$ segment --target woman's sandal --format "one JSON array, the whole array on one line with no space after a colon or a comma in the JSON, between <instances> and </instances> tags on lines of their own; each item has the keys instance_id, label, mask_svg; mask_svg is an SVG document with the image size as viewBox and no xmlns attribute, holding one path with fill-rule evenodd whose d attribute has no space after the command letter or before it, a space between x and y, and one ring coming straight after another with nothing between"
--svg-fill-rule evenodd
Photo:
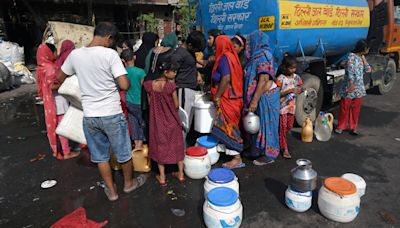
<instances>
[{"instance_id":1,"label":"woman's sandal","mask_svg":"<svg viewBox=\"0 0 400 228\"><path fill-rule=\"evenodd\" d=\"M265 157L261 157L253 161L253 164L257 166L262 166L267 165L275 162L273 161L275 160Z\"/></svg>"},{"instance_id":2,"label":"woman's sandal","mask_svg":"<svg viewBox=\"0 0 400 228\"><path fill-rule=\"evenodd\" d=\"M161 180L161 179L160 175L156 175L156 178L159 183L161 187L163 187L167 186L167 182L165 178L165 180Z\"/></svg>"},{"instance_id":3,"label":"woman's sandal","mask_svg":"<svg viewBox=\"0 0 400 228\"><path fill-rule=\"evenodd\" d=\"M245 167L245 163L241 162L234 165L231 165L232 163L231 164L232 160L231 162L223 163L222 166L223 168L234 169L243 168Z\"/></svg>"},{"instance_id":4,"label":"woman's sandal","mask_svg":"<svg viewBox=\"0 0 400 228\"><path fill-rule=\"evenodd\" d=\"M177 172L173 172L172 175L174 177L181 183L184 183L186 180L184 176L180 177L179 178L179 173Z\"/></svg>"},{"instance_id":5,"label":"woman's sandal","mask_svg":"<svg viewBox=\"0 0 400 228\"><path fill-rule=\"evenodd\" d=\"M129 193L137 189L142 186L143 186L147 179L147 176L143 174L140 174L140 175L132 181L134 182L133 185L129 188L125 188L122 190L126 193Z\"/></svg>"},{"instance_id":6,"label":"woman's sandal","mask_svg":"<svg viewBox=\"0 0 400 228\"><path fill-rule=\"evenodd\" d=\"M287 159L291 159L292 158L288 150L287 149L283 151L283 157Z\"/></svg>"}]
</instances>

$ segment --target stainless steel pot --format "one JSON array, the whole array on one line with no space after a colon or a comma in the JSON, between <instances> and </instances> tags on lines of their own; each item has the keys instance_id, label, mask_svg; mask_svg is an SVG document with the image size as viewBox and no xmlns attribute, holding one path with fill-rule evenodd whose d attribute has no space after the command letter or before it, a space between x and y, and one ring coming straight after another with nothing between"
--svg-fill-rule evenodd
<instances>
[{"instance_id":1,"label":"stainless steel pot","mask_svg":"<svg viewBox=\"0 0 400 228\"><path fill-rule=\"evenodd\" d=\"M298 159L295 164L299 165L295 168L291 170L290 183L291 187L292 187L297 190L303 192L311 191L315 189L317 185L317 173L316 171L312 169L312 162L306 159Z\"/></svg>"},{"instance_id":2,"label":"stainless steel pot","mask_svg":"<svg viewBox=\"0 0 400 228\"><path fill-rule=\"evenodd\" d=\"M256 114L252 112L248 112L243 118L243 126L246 132L251 133L249 134L254 134L258 133L258 132L260 128L260 118Z\"/></svg>"}]
</instances>

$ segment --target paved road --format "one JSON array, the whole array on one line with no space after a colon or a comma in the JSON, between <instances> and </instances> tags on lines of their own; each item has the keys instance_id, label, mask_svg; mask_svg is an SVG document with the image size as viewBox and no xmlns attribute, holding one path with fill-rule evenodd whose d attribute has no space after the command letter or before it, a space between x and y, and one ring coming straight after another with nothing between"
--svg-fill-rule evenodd
<instances>
[{"instance_id":1,"label":"paved road","mask_svg":"<svg viewBox=\"0 0 400 228\"><path fill-rule=\"evenodd\" d=\"M384 96L370 94L364 101L360 122L361 135L357 137L348 134L336 135L328 142L314 142L310 144L302 143L299 139L299 129L294 129L288 142L294 158L290 160L279 159L276 163L266 167L255 167L248 160L246 168L235 171L239 178L241 199L244 207L244 220L241 227L400 227L400 180L399 176L400 158L400 100L397 96L400 92L400 82L391 92ZM26 95L13 100L1 103L0 116L0 227L48 227L66 214L81 206L87 210L88 217L97 221L108 220L112 227L204 227L202 220L202 209L203 199L202 180L189 180L184 184L180 184L169 176L169 187L163 188L158 186L152 174L149 182L142 189L128 195L122 193L122 179L119 173L114 174L119 188L120 198L115 204L108 202L101 188L96 185L100 178L96 169L87 163L84 156L76 160L58 161L51 157L44 132L43 113L42 106L36 106L31 95ZM344 225L327 220L319 213L316 201L317 192L315 192L313 208L304 213L297 213L290 210L283 204L285 191L290 171L298 158L309 158L319 175L319 185L324 178L350 172L363 176L367 183L367 191L361 202L361 212L354 222ZM55 187L45 190L40 188L41 182L48 179L55 179L59 182ZM182 217L174 216L170 208L183 209L186 214ZM38 153L44 153L48 156L42 161L30 162ZM337 116L337 106L329 110ZM176 195L177 200L173 200L172 192Z\"/></svg>"}]
</instances>

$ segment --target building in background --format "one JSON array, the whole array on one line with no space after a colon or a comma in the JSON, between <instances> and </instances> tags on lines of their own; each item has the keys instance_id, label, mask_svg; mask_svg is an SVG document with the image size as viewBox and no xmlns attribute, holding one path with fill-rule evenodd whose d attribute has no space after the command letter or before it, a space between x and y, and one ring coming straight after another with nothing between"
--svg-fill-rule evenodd
<instances>
[{"instance_id":1,"label":"building in background","mask_svg":"<svg viewBox=\"0 0 400 228\"><path fill-rule=\"evenodd\" d=\"M168 32L175 31L176 26L174 22L174 10L179 1L177 0L0 0L0 39L5 39L19 44L25 47L25 54L27 62L36 62L35 59L36 48L40 43L47 21L58 21L88 25L93 25L97 22L102 21L113 21L117 26L125 39L138 39L146 31L147 23L139 20L141 14L152 15L154 19L153 23L157 23L157 30L161 38Z\"/></svg>"}]
</instances>

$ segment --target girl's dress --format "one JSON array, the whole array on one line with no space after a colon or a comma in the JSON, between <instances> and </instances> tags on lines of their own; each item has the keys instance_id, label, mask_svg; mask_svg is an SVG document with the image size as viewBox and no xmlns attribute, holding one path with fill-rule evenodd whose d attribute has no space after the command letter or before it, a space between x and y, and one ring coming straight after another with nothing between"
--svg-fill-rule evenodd
<instances>
[{"instance_id":1,"label":"girl's dress","mask_svg":"<svg viewBox=\"0 0 400 228\"><path fill-rule=\"evenodd\" d=\"M182 127L178 112L175 107L172 96L173 93L176 89L176 84L172 82L166 82L162 91L155 91L153 88L153 81L144 81L144 88L149 96L150 98L150 106L149 104L150 113L149 152L149 157L160 164L174 164L184 159L184 147Z\"/></svg>"},{"instance_id":2,"label":"girl's dress","mask_svg":"<svg viewBox=\"0 0 400 228\"><path fill-rule=\"evenodd\" d=\"M341 130L345 130L349 128L352 130L357 130L360 111L361 111L362 97L366 96L366 92L364 84L364 73L371 72L371 66L367 64L364 64L362 58L353 53L350 53L348 59L345 78L341 92L341 100L339 114L338 124L337 129ZM354 91L348 92L350 80L354 82L353 83Z\"/></svg>"}]
</instances>

